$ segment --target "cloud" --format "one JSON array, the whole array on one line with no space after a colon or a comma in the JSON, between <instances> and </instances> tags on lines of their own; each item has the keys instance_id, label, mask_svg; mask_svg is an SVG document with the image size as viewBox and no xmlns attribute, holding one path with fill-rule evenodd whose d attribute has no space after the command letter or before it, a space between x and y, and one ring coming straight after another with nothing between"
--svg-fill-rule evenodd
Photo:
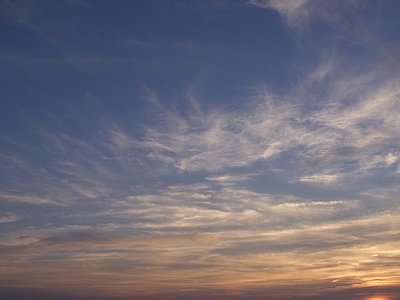
<instances>
[{"instance_id":1,"label":"cloud","mask_svg":"<svg viewBox=\"0 0 400 300\"><path fill-rule=\"evenodd\" d=\"M218 233L204 233L193 232L189 233L183 233L163 234L153 235L140 238L133 240L134 244L145 244L149 246L154 244L156 247L161 245L171 245L177 247L182 246L211 244L218 243L219 235Z\"/></svg>"},{"instance_id":2,"label":"cloud","mask_svg":"<svg viewBox=\"0 0 400 300\"><path fill-rule=\"evenodd\" d=\"M95 231L83 230L69 230L58 234L40 239L39 242L50 246L66 246L75 244L88 243L97 245L107 243L105 244L109 244L114 241L115 241L116 237L112 235L99 232Z\"/></svg>"},{"instance_id":3,"label":"cloud","mask_svg":"<svg viewBox=\"0 0 400 300\"><path fill-rule=\"evenodd\" d=\"M272 157L281 152L284 147L292 141L290 119L293 115L293 107L289 104L284 106L277 105L269 94L259 96L264 99L258 103L255 109L237 115L233 114L229 115L217 110L208 114L200 113L193 114L186 118L168 111L160 112L160 122L164 127L148 126L143 140L138 141L138 145L145 149L149 149L148 158L159 160L172 164L181 171L197 171L202 170L217 171L227 167L237 167L246 166L255 161ZM282 141L280 133L287 134L288 141Z\"/></svg>"},{"instance_id":4,"label":"cloud","mask_svg":"<svg viewBox=\"0 0 400 300\"><path fill-rule=\"evenodd\" d=\"M18 221L22 219L22 217L11 213L3 213L1 217L0 215L0 223L9 223Z\"/></svg>"},{"instance_id":5,"label":"cloud","mask_svg":"<svg viewBox=\"0 0 400 300\"><path fill-rule=\"evenodd\" d=\"M356 200L350 200L338 199L330 201L323 201L317 198L313 200L286 195L271 195L259 193L223 182L210 182L210 183L186 185L178 185L170 186L163 190L159 189L158 193L129 196L125 201L121 201L113 207L112 215L114 219L129 221L131 228L145 232L159 231L164 232L187 231L202 232L210 230L223 232L228 231L268 228L293 228L305 222L312 224L317 224L331 220L346 220L355 216L363 207L363 202Z\"/></svg>"},{"instance_id":6,"label":"cloud","mask_svg":"<svg viewBox=\"0 0 400 300\"><path fill-rule=\"evenodd\" d=\"M304 182L324 183L332 183L337 182L340 178L340 176L336 174L335 175L323 174L316 174L318 175L307 176L300 178L299 181Z\"/></svg>"},{"instance_id":7,"label":"cloud","mask_svg":"<svg viewBox=\"0 0 400 300\"><path fill-rule=\"evenodd\" d=\"M250 173L248 174L225 174L207 177L206 180L214 182L216 182L222 186L234 186L238 184L239 183L247 181L252 180L252 177L257 175L257 173Z\"/></svg>"},{"instance_id":8,"label":"cloud","mask_svg":"<svg viewBox=\"0 0 400 300\"><path fill-rule=\"evenodd\" d=\"M154 91L149 89L147 86L143 85L143 87L146 93L146 100L156 106L160 107L161 105L158 99L157 100L157 95Z\"/></svg>"},{"instance_id":9,"label":"cloud","mask_svg":"<svg viewBox=\"0 0 400 300\"><path fill-rule=\"evenodd\" d=\"M7 272L33 284L57 284L59 291L66 290L76 281L76 271L89 280L81 282L87 293L114 294L116 285L121 296L133 293L155 293L188 288L194 285L200 289L210 287L210 275L213 280L211 288L234 289L241 293L250 288L257 289L267 285L273 290L278 282L292 288L290 283L301 275L303 286L315 281L316 273L321 282L337 280L333 286L367 284L376 277L392 282L399 267L392 262L396 260L399 212L394 202L390 204L387 199L383 200L389 210L381 211L375 207L368 207L365 200L338 199L327 201L283 195L272 195L257 193L239 186L242 182L253 179L261 174L222 173L208 176L207 180L188 184L176 184L146 192L141 191L124 198L116 198L107 205L81 213L67 210L60 221L67 224L91 220L96 226L66 226L57 228L37 226L6 233L0 246L2 264L7 266ZM42 275L39 280L35 275L39 271L29 261L40 262ZM374 264L386 265L385 273L372 271ZM339 155L351 155L355 149L338 149ZM397 191L386 191L387 198L397 199ZM63 266L62 276L55 278L51 274L58 271ZM358 274L353 273L355 265L361 266ZM360 212L371 210L360 217ZM23 267L23 275L17 270ZM90 290L93 285L101 287ZM112 287L103 282L113 283Z\"/></svg>"},{"instance_id":10,"label":"cloud","mask_svg":"<svg viewBox=\"0 0 400 300\"><path fill-rule=\"evenodd\" d=\"M372 49L381 50L384 44L377 33L380 29L378 25L382 22L380 13L375 13L383 8L379 5L364 1L354 0L342 1L344 0L328 1L304 0L251 0L247 3L265 9L271 9L275 10L280 14L288 28L292 36L297 42L299 46L304 47L302 51L318 51L313 53L320 56L321 50L334 49L342 51L349 48L343 46L343 40L351 46L358 45L367 45ZM324 32L323 37L320 32Z\"/></svg>"},{"instance_id":11,"label":"cloud","mask_svg":"<svg viewBox=\"0 0 400 300\"><path fill-rule=\"evenodd\" d=\"M273 290L283 286L289 289L294 289L314 284L317 277L319 286L335 281L329 288L348 286L370 285L378 278L389 284L395 282L399 270L397 264L399 244L397 240L399 220L398 212L394 215L378 214L342 221L332 220L309 223L304 220L295 227L284 226L273 228L267 225L252 229L246 226L229 230L205 233L185 232L180 229L165 234L155 232L138 236L132 236L132 230L123 234L97 228L67 228L39 230L26 229L24 236L40 236L37 240L19 239L20 233L13 232L14 239L0 246L2 264L7 267L10 278L18 277L31 283L49 284L57 282L60 290L67 289L76 279L77 269L84 279L80 283L84 286L89 285L84 292L100 293L108 295L114 293L117 285L119 295L128 295L133 292L138 293L156 293L171 289L188 288L195 284L199 290L206 287L232 290L232 284L235 291L258 290L266 286ZM274 205L275 213L282 209L282 215L289 215L297 210L301 214L318 215L322 210L349 205L349 202L341 200L326 202L316 201L302 204L297 201L290 204ZM40 262L42 272L40 278L34 276L38 270L36 265ZM62 265L62 276L54 277L53 272L58 272ZM19 266L24 266L24 273L15 272ZM300 282L292 283L295 278L301 278ZM25 263L35 260L35 265ZM385 265L385 270L375 267ZM306 211L316 207L317 211ZM113 283L112 287L103 282ZM17 240L20 245L12 245ZM255 216L250 214L249 219ZM13 260L17 256L19 260Z\"/></svg>"},{"instance_id":12,"label":"cloud","mask_svg":"<svg viewBox=\"0 0 400 300\"><path fill-rule=\"evenodd\" d=\"M255 94L246 99L247 108L243 110L216 109L207 113L198 107L188 116L161 107L157 108L158 121L163 125L146 125L143 137L134 143L147 152L147 158L172 166L181 172L195 172L205 170L209 172L225 172L231 169L250 168L257 162L270 162L278 166L282 156L289 153L296 156L301 163L295 166L297 179L304 182L327 183L365 178L389 167L397 168L397 154L392 150L397 148L398 132L400 125L395 113L400 111L399 101L400 93L396 80L382 77L376 69L371 69L367 72L350 68L348 73L340 61L332 58L324 61L289 92L281 95L273 95L264 89L257 90ZM309 97L316 90L322 90L315 103Z\"/></svg>"},{"instance_id":13,"label":"cloud","mask_svg":"<svg viewBox=\"0 0 400 300\"><path fill-rule=\"evenodd\" d=\"M16 195L12 195L2 194L4 195L0 195L0 197L9 202L16 203L20 202L23 203L27 203L37 205L52 205L63 206L64 204L53 200L48 198L42 197L23 195L24 196Z\"/></svg>"},{"instance_id":14,"label":"cloud","mask_svg":"<svg viewBox=\"0 0 400 300\"><path fill-rule=\"evenodd\" d=\"M303 23L307 21L309 17L309 12L307 8L312 1L313 0L251 0L247 3L262 8L276 9L285 19L291 26L299 26Z\"/></svg>"}]
</instances>

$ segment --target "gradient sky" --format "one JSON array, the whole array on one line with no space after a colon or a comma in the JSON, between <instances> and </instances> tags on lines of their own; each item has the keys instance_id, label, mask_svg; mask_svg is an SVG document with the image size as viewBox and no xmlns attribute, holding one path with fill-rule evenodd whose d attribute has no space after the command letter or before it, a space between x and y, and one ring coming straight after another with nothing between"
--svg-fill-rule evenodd
<instances>
[{"instance_id":1,"label":"gradient sky","mask_svg":"<svg viewBox=\"0 0 400 300\"><path fill-rule=\"evenodd\" d=\"M400 2L396 0L195 0L92 0L0 0L0 299L324 299L389 300L400 299Z\"/></svg>"}]
</instances>

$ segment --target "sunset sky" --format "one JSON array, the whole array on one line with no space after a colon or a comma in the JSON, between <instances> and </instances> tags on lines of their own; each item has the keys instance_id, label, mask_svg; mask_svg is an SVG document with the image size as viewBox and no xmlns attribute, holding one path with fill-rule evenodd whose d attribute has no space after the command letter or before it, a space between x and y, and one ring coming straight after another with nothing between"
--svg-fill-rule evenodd
<instances>
[{"instance_id":1,"label":"sunset sky","mask_svg":"<svg viewBox=\"0 0 400 300\"><path fill-rule=\"evenodd\" d=\"M0 299L60 300L229 299L320 299L397 300L400 296L400 0L56 0L0 0Z\"/></svg>"}]
</instances>

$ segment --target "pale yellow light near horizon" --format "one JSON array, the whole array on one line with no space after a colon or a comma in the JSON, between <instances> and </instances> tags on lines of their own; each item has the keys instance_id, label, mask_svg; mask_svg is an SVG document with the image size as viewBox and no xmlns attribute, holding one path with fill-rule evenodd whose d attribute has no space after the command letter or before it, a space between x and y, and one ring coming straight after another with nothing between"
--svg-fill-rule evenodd
<instances>
[{"instance_id":1,"label":"pale yellow light near horizon","mask_svg":"<svg viewBox=\"0 0 400 300\"><path fill-rule=\"evenodd\" d=\"M398 255L400 247L399 243L388 242L377 245L368 244L332 249L321 249L313 251L286 250L281 252L245 253L221 254L216 250L230 247L238 242L250 244L255 241L273 241L279 238L283 242L305 236L311 237L319 232L315 227L301 230L277 232L269 234L249 231L212 234L157 235L150 238L134 239L118 239L94 245L78 242L68 245L69 259L57 261L57 256L67 245L42 245L32 246L26 253L19 255L19 262L4 267L1 273L7 273L7 278L20 283L19 287L35 287L46 288L57 287L58 291L69 291L72 286L79 287L81 295L116 295L127 296L145 294L183 291L188 289L207 290L213 289L224 290L226 294L239 294L247 290L261 290L267 287L272 289L285 287L296 290L299 295L305 291L298 290L313 283L328 287L332 291L338 291L345 285L349 288L396 285L399 279L400 267L380 268L365 268L365 266L376 265ZM390 297L374 296L363 300L390 300ZM43 259L42 264L31 264L31 260ZM319 236L327 235L327 231L322 231Z\"/></svg>"}]
</instances>

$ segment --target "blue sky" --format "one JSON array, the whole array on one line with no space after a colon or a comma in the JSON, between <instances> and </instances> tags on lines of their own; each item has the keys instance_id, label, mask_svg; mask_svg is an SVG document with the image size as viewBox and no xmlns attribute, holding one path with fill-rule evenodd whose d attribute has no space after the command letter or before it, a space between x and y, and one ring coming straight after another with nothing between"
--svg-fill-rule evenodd
<instances>
[{"instance_id":1,"label":"blue sky","mask_svg":"<svg viewBox=\"0 0 400 300\"><path fill-rule=\"evenodd\" d=\"M346 299L399 299L400 249L399 151L400 141L400 1L236 0L35 1L23 0L2 0L0 18L0 100L0 297L14 299L53 299L54 295L68 299L248 299Z\"/></svg>"}]
</instances>

